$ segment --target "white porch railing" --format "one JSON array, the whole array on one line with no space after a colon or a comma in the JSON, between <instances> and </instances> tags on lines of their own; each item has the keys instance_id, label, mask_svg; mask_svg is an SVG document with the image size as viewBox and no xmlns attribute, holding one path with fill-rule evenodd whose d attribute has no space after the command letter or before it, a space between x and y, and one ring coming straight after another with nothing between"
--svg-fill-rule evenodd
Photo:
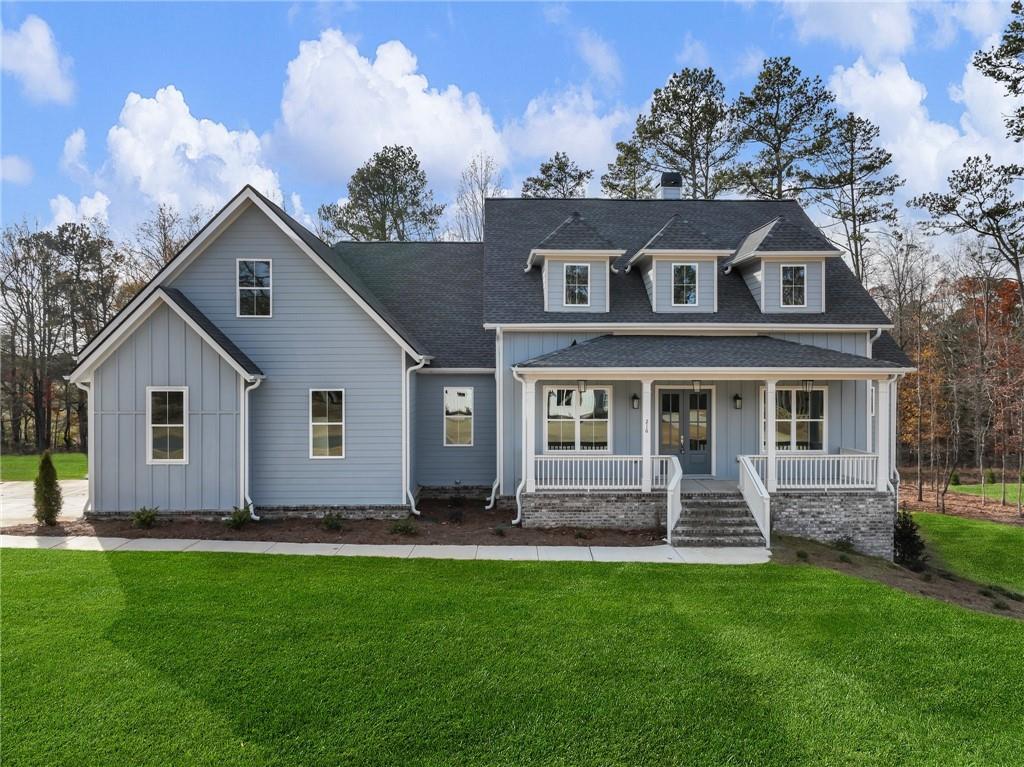
<instances>
[{"instance_id":1,"label":"white porch railing","mask_svg":"<svg viewBox=\"0 0 1024 767\"><path fill-rule=\"evenodd\" d=\"M841 454L825 454L781 453L776 455L776 480L778 489L802 490L823 489L871 489L875 487L878 468L878 454L847 451ZM741 464L743 458L748 458L763 484L767 479L767 456L763 455L740 456Z\"/></svg>"},{"instance_id":2,"label":"white porch railing","mask_svg":"<svg viewBox=\"0 0 1024 767\"><path fill-rule=\"evenodd\" d=\"M675 456L663 455L654 455L651 457L652 463L652 489L662 489L667 487L671 479L673 472L673 460L677 465L679 460Z\"/></svg>"},{"instance_id":3,"label":"white porch railing","mask_svg":"<svg viewBox=\"0 0 1024 767\"><path fill-rule=\"evenodd\" d=\"M640 490L642 485L642 457L635 455L547 455L535 456L535 485L537 490Z\"/></svg>"},{"instance_id":4,"label":"white porch railing","mask_svg":"<svg viewBox=\"0 0 1024 767\"><path fill-rule=\"evenodd\" d=\"M666 492L667 526L666 542L672 545L672 531L681 514L682 508L680 493L680 487L683 475L681 464L676 456L657 456L653 466L658 467L658 460L667 459L668 470L668 478L665 486Z\"/></svg>"},{"instance_id":5,"label":"white porch railing","mask_svg":"<svg viewBox=\"0 0 1024 767\"><path fill-rule=\"evenodd\" d=\"M739 489L758 527L764 538L766 547L770 548L770 496L750 456L740 456L738 460L739 466Z\"/></svg>"}]
</instances>

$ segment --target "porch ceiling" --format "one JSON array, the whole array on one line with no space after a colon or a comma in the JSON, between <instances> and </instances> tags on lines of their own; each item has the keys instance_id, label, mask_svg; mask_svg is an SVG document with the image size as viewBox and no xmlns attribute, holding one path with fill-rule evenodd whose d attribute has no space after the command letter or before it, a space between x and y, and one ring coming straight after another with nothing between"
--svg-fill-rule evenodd
<instances>
[{"instance_id":1,"label":"porch ceiling","mask_svg":"<svg viewBox=\"0 0 1024 767\"><path fill-rule=\"evenodd\" d=\"M903 371L906 367L892 361L870 358L763 336L606 335L524 361L516 367L532 370L630 368L649 370L706 368L715 370L758 371L798 370L875 371L884 375Z\"/></svg>"}]
</instances>

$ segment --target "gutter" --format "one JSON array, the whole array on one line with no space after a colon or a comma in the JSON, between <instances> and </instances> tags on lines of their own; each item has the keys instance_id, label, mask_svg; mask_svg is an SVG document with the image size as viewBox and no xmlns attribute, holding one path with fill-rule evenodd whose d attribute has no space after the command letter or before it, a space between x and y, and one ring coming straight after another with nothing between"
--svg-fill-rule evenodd
<instances>
[{"instance_id":1,"label":"gutter","mask_svg":"<svg viewBox=\"0 0 1024 767\"><path fill-rule=\"evenodd\" d=\"M503 363L503 333L500 327L495 330L496 351L495 360L496 439L496 477L485 510L491 510L495 507L500 487L503 468L503 396L502 385Z\"/></svg>"},{"instance_id":2,"label":"gutter","mask_svg":"<svg viewBox=\"0 0 1024 767\"><path fill-rule=\"evenodd\" d=\"M87 500L83 510L83 514L93 511L93 501L94 473L93 469L94 447L93 408L94 408L93 395L91 390L92 382L81 382L75 381L76 387L87 394L87 426L88 430L87 461Z\"/></svg>"},{"instance_id":3,"label":"gutter","mask_svg":"<svg viewBox=\"0 0 1024 767\"><path fill-rule=\"evenodd\" d=\"M241 443L241 462L243 502L248 506L251 520L260 522L260 517L255 513L254 506L249 491L249 426L248 422L249 408L249 393L261 385L263 378L259 376L252 381L252 386L243 386L243 396L241 404L242 438Z\"/></svg>"},{"instance_id":4,"label":"gutter","mask_svg":"<svg viewBox=\"0 0 1024 767\"><path fill-rule=\"evenodd\" d=\"M420 516L420 512L416 507L416 501L411 488L411 472L410 457L413 446L409 444L411 435L410 420L411 409L409 401L409 394L411 390L411 375L425 366L428 361L428 357L421 357L417 363L406 369L405 394L403 401L404 410L403 415L403 425L405 433L403 437L405 445L404 465L403 470L406 480L404 489L412 515Z\"/></svg>"},{"instance_id":5,"label":"gutter","mask_svg":"<svg viewBox=\"0 0 1024 767\"><path fill-rule=\"evenodd\" d=\"M873 345L880 337L883 331L883 327L878 327L873 334L868 337L867 346L867 357L873 360Z\"/></svg>"}]
</instances>

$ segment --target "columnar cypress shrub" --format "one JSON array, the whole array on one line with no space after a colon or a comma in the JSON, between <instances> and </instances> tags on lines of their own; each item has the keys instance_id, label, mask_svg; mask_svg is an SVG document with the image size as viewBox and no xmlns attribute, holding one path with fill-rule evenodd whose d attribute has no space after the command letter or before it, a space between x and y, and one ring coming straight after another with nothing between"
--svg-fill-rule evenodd
<instances>
[{"instance_id":1,"label":"columnar cypress shrub","mask_svg":"<svg viewBox=\"0 0 1024 767\"><path fill-rule=\"evenodd\" d=\"M62 508L62 493L57 480L57 474L49 450L43 453L40 462L39 469L34 486L34 499L35 517L40 524L55 525Z\"/></svg>"}]
</instances>

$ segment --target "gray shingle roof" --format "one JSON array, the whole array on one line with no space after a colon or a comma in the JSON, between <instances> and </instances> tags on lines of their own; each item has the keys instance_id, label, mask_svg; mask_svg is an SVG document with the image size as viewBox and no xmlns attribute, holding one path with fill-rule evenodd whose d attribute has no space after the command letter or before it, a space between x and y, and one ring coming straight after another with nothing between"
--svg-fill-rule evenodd
<instances>
[{"instance_id":1,"label":"gray shingle roof","mask_svg":"<svg viewBox=\"0 0 1024 767\"><path fill-rule=\"evenodd\" d=\"M345 261L403 325L415 328L417 337L422 340L433 356L429 367L493 367L495 363L495 344L493 332L484 330L482 320L482 300L483 245L478 243L436 242L373 243L341 242L334 246L335 256Z\"/></svg>"},{"instance_id":2,"label":"gray shingle roof","mask_svg":"<svg viewBox=\"0 0 1024 767\"><path fill-rule=\"evenodd\" d=\"M913 364L909 357L898 344L894 338L887 332L883 332L879 338L872 344L872 359L890 362L905 367L913 367Z\"/></svg>"},{"instance_id":3,"label":"gray shingle roof","mask_svg":"<svg viewBox=\"0 0 1024 767\"><path fill-rule=\"evenodd\" d=\"M680 249L698 249L705 248L712 238L704 232L695 224L685 219L678 214L674 214L658 232L644 245L645 249L665 250Z\"/></svg>"},{"instance_id":4,"label":"gray shingle roof","mask_svg":"<svg viewBox=\"0 0 1024 767\"><path fill-rule=\"evenodd\" d=\"M627 251L616 263L621 267L675 215L693 224L707 236L708 250L734 250L749 232L779 216L787 221L785 240L780 238L776 247L798 250L820 251L834 249L795 201L729 200L490 199L486 202L484 257L484 321L490 323L536 323L653 322L685 325L689 323L885 324L890 321L839 257L826 259L826 313L791 314L762 314L738 271L719 275L718 313L653 313L639 270L610 275L611 306L608 313L571 312L545 313L540 269L523 273L522 266L532 248L575 211L600 228L601 235L615 248Z\"/></svg>"},{"instance_id":5,"label":"gray shingle roof","mask_svg":"<svg viewBox=\"0 0 1024 767\"><path fill-rule=\"evenodd\" d=\"M212 338L216 344L248 373L254 376L263 376L262 370L225 334L178 289L161 286L156 290L183 311Z\"/></svg>"},{"instance_id":6,"label":"gray shingle roof","mask_svg":"<svg viewBox=\"0 0 1024 767\"><path fill-rule=\"evenodd\" d=\"M535 246L539 249L577 249L600 250L612 250L616 249L610 242L575 210L571 215L562 222Z\"/></svg>"},{"instance_id":7,"label":"gray shingle roof","mask_svg":"<svg viewBox=\"0 0 1024 767\"><path fill-rule=\"evenodd\" d=\"M542 368L595 368L612 367L635 368L703 367L714 368L878 368L885 369L902 367L896 362L870 358L763 336L673 336L605 335L519 363L519 367Z\"/></svg>"}]
</instances>

